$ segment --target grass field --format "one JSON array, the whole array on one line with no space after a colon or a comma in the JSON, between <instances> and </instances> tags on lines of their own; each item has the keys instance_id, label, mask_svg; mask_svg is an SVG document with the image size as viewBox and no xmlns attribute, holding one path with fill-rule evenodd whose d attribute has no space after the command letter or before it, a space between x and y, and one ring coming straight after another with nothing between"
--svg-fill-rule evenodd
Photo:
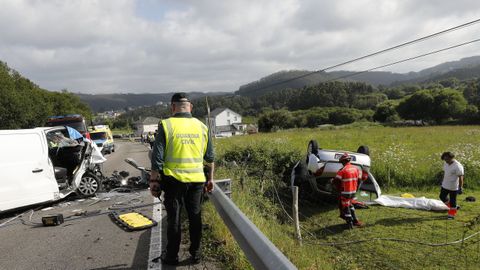
<instances>
[{"instance_id":1,"label":"grass field","mask_svg":"<svg viewBox=\"0 0 480 270\"><path fill-rule=\"evenodd\" d=\"M427 243L444 243L460 239L479 231L480 210L477 203L468 203L463 201L466 195L480 198L478 162L480 158L480 128L476 126L451 126L412 128L393 128L357 125L348 127L329 129L303 129L216 140L217 156L221 159L237 152L257 150L268 157L264 159L250 158L257 164L239 163L238 167L220 167L217 176L233 178L233 200L272 242L284 252L299 269L480 269L480 234L464 242L454 245L436 247L396 241L411 240ZM437 199L438 193L437 177L442 168L441 151L454 151L466 169L466 194L459 197L459 202L462 208L454 221L446 220L446 213L381 207L376 205L358 212L359 218L367 224L365 228L346 231L334 205L303 201L300 206L302 231L304 239L302 247L295 241L293 225L280 205L290 212L290 202L287 188L278 170L275 170L276 156L291 156L292 161L304 153L309 139L316 139L322 148L350 150L355 151L359 145L369 145L372 158L372 171L387 193L395 195L405 192ZM211 233L218 240L214 242L221 246L220 253L230 269L247 269L249 265L211 205L207 204L205 219L213 228ZM332 243L340 243L353 240L366 240L356 244L327 246ZM370 240L374 238L395 238L395 241ZM276 188L280 194L280 202L274 194ZM290 163L290 159L283 158L282 162ZM271 153L265 149L275 149Z\"/></svg>"}]
</instances>

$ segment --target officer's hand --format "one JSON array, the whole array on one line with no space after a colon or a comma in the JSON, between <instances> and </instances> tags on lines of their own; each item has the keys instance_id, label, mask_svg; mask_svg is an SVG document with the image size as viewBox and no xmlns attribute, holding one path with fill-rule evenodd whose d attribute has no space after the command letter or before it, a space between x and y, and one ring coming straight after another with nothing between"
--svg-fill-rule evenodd
<instances>
[{"instance_id":1,"label":"officer's hand","mask_svg":"<svg viewBox=\"0 0 480 270\"><path fill-rule=\"evenodd\" d=\"M149 184L151 194L155 197L159 197L161 193L160 184L158 181L150 181Z\"/></svg>"},{"instance_id":2,"label":"officer's hand","mask_svg":"<svg viewBox=\"0 0 480 270\"><path fill-rule=\"evenodd\" d=\"M463 188L459 188L457 191L458 196L459 195L463 194Z\"/></svg>"},{"instance_id":3,"label":"officer's hand","mask_svg":"<svg viewBox=\"0 0 480 270\"><path fill-rule=\"evenodd\" d=\"M214 188L214 184L212 180L211 180L207 181L207 182L205 186L204 191L210 193L212 192Z\"/></svg>"}]
</instances>

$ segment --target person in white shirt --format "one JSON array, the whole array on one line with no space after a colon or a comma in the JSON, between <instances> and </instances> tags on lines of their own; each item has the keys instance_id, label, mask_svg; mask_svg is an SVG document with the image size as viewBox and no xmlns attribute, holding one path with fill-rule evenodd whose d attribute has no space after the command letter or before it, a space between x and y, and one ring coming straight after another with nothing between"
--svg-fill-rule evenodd
<instances>
[{"instance_id":1,"label":"person in white shirt","mask_svg":"<svg viewBox=\"0 0 480 270\"><path fill-rule=\"evenodd\" d=\"M445 152L441 155L441 159L445 161L443 168L444 174L440 193L439 198L449 207L448 216L449 219L454 219L457 213L457 206L456 202L457 194L463 194L464 176L464 169L461 163L456 160L454 154L450 152Z\"/></svg>"}]
</instances>

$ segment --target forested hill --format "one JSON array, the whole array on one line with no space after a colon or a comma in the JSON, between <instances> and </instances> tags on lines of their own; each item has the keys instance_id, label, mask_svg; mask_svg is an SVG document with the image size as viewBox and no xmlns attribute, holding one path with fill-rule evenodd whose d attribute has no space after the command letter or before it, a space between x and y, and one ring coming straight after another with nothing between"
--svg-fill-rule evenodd
<instances>
[{"instance_id":1,"label":"forested hill","mask_svg":"<svg viewBox=\"0 0 480 270\"><path fill-rule=\"evenodd\" d=\"M82 114L88 118L91 117L91 112L88 106L80 101L76 95L66 92L52 92L41 88L26 78L16 71L9 68L6 63L0 62L0 129L7 129L30 128L44 126L48 117L53 115L76 114Z\"/></svg>"},{"instance_id":2,"label":"forested hill","mask_svg":"<svg viewBox=\"0 0 480 270\"><path fill-rule=\"evenodd\" d=\"M93 111L98 112L113 110L118 110L125 109L129 107L136 107L151 106L159 104L162 102L169 102L173 92L171 93L165 93L153 94L149 93L145 94L80 94L82 93L77 94L83 102L87 103L91 107ZM225 93L212 93L192 92L188 94L194 99L202 97L206 95L216 95L227 94Z\"/></svg>"},{"instance_id":3,"label":"forested hill","mask_svg":"<svg viewBox=\"0 0 480 270\"><path fill-rule=\"evenodd\" d=\"M464 80L480 77L480 56L467 57L458 61L448 62L417 72L411 72L402 74L389 72L379 71L369 72L349 77L343 81L353 81L366 83L373 86L397 86L403 84L419 84L437 81L452 77ZM257 98L270 93L278 93L286 89L299 89L305 87L318 85L318 83L354 74L354 71L339 71L315 73L305 77L289 81L285 83L279 83L281 82L301 76L309 73L312 71L300 70L294 70L290 71L281 71L270 75L251 83L241 86L235 94L240 96ZM118 110L133 107L153 106L161 102L168 102L173 93L165 93L151 94L99 94L95 95L87 94L77 94L81 100L88 104L94 112L100 112L110 110ZM233 94L224 92L211 93L191 92L192 99L197 99L206 95L212 96L229 95Z\"/></svg>"},{"instance_id":4,"label":"forested hill","mask_svg":"<svg viewBox=\"0 0 480 270\"><path fill-rule=\"evenodd\" d=\"M377 71L359 74L354 76L355 71L337 71L317 73L295 80L290 79L305 75L311 72L305 70L281 71L239 87L239 90L234 94L253 97L260 96L268 93L284 89L294 89L317 84L324 81L340 78L347 76L351 76L342 80L364 82L376 86L382 85L387 86L393 86L408 83L421 83L439 80L446 78L453 77L463 80L480 77L480 56L473 56L456 61L448 62L417 72L401 73L397 73Z\"/></svg>"},{"instance_id":5,"label":"forested hill","mask_svg":"<svg viewBox=\"0 0 480 270\"><path fill-rule=\"evenodd\" d=\"M170 94L79 94L78 95L83 102L87 103L91 107L93 111L100 112L112 110L116 110L123 109L130 107L149 106L155 105L160 102L166 102L169 98Z\"/></svg>"}]
</instances>

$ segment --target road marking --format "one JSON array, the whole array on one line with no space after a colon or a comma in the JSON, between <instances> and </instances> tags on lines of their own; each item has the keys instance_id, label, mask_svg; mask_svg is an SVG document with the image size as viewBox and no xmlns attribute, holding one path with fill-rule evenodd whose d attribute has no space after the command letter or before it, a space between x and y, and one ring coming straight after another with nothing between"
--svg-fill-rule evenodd
<instances>
[{"instance_id":1,"label":"road marking","mask_svg":"<svg viewBox=\"0 0 480 270\"><path fill-rule=\"evenodd\" d=\"M159 224L151 229L150 248L148 262L148 270L157 270L162 269L162 264L160 260L157 262L152 262L153 258L157 258L161 255L162 245L162 204L158 203L161 201L157 198L154 198L154 203L157 203L153 206L153 210L152 219L156 221Z\"/></svg>"}]
</instances>

